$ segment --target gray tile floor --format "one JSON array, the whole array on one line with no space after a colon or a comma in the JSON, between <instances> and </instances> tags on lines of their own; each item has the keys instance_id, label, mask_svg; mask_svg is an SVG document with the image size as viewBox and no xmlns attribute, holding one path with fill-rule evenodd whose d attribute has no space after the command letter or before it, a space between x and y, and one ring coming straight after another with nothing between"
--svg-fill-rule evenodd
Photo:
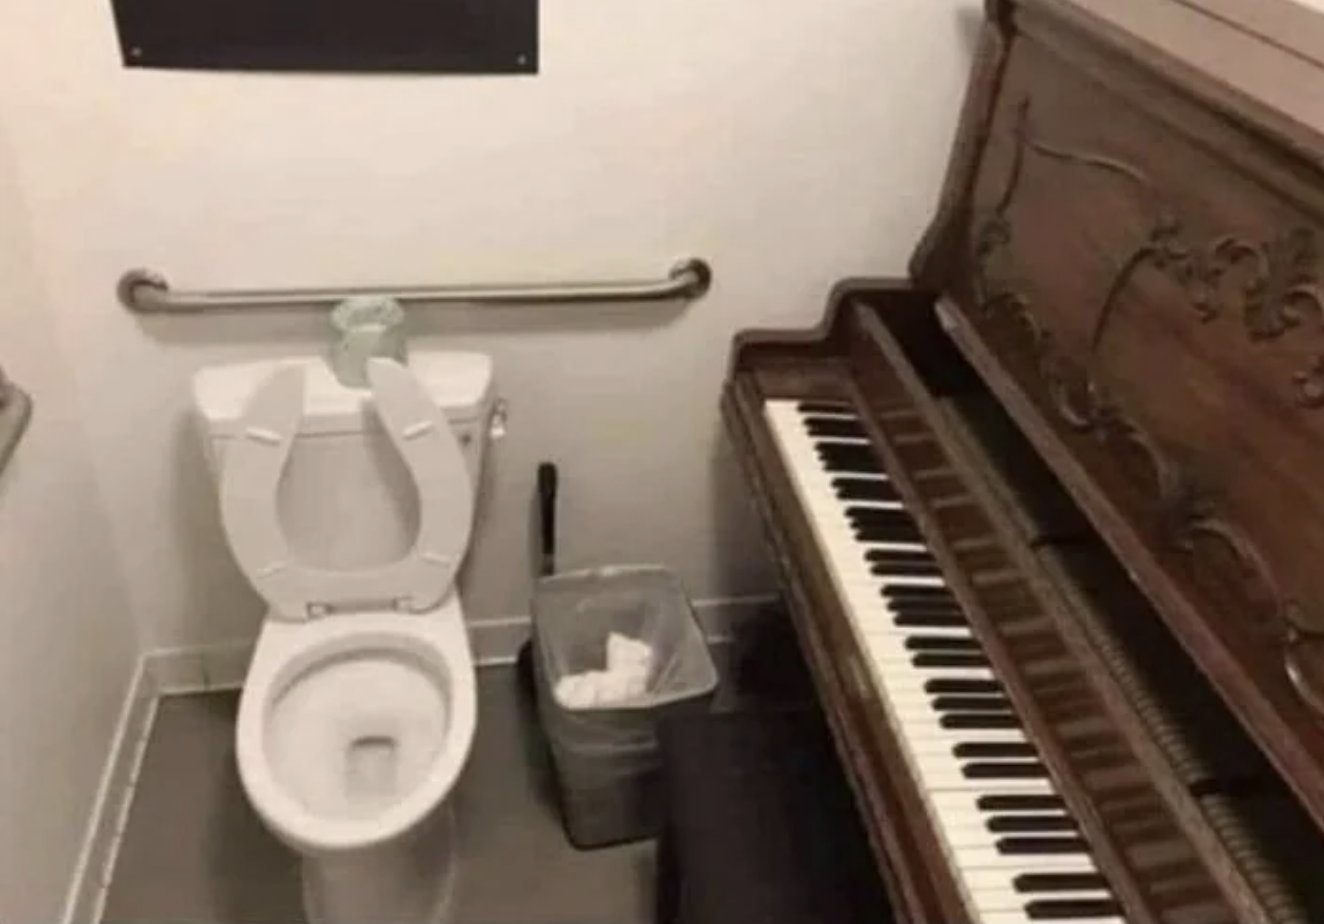
<instances>
[{"instance_id":1,"label":"gray tile floor","mask_svg":"<svg viewBox=\"0 0 1324 924\"><path fill-rule=\"evenodd\" d=\"M104 924L297 924L302 921L297 858L267 832L246 801L234 762L233 738L239 693L170 697L162 700L148 745L103 916ZM498 667L479 670L479 720L472 754L455 798L464 851L452 918L461 924L641 924L652 919L654 849L651 842L578 852L566 840L549 790L550 778L531 706L520 694L514 668ZM723 678L716 708L730 708L746 696L742 651L716 645L714 650ZM747 681L756 687L762 681L751 668Z\"/></svg>"},{"instance_id":2,"label":"gray tile floor","mask_svg":"<svg viewBox=\"0 0 1324 924\"><path fill-rule=\"evenodd\" d=\"M170 697L162 701L148 747L103 917L105 924L289 924L302 921L297 858L267 832L246 801L234 762L233 739L238 693ZM591 851L576 851L566 840L548 790L547 768L534 735L534 718L519 695L513 669L488 667L479 671L480 714L474 748L456 796L456 812L464 845L453 918L466 924L534 924L538 922L625 924L651 919L653 844L649 842Z\"/></svg>"}]
</instances>

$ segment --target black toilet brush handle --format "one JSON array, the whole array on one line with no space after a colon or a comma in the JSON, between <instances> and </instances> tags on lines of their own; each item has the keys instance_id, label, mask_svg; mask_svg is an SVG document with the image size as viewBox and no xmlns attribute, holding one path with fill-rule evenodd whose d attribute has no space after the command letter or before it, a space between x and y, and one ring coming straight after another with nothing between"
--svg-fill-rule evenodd
<instances>
[{"instance_id":1,"label":"black toilet brush handle","mask_svg":"<svg viewBox=\"0 0 1324 924\"><path fill-rule=\"evenodd\" d=\"M543 462L538 467L537 478L539 502L539 519L541 534L541 576L549 576L555 572L556 539L556 498L558 487L558 470L552 462Z\"/></svg>"}]
</instances>

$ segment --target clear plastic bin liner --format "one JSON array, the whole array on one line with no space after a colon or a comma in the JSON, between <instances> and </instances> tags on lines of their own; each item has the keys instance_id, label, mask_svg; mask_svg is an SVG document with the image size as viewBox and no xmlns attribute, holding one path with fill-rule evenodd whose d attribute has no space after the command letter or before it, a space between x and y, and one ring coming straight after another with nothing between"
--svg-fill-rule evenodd
<instances>
[{"instance_id":1,"label":"clear plastic bin liner","mask_svg":"<svg viewBox=\"0 0 1324 924\"><path fill-rule=\"evenodd\" d=\"M574 572L540 579L533 601L535 671L539 716L548 738L567 809L567 825L574 840L582 845L649 836L656 821L653 792L658 765L656 729L660 718L675 712L707 709L718 682L718 673L685 591L675 577L663 567L625 566ZM566 676L605 668L607 638L613 631L650 644L654 656L644 695L628 700L589 706L568 706L554 696L558 681Z\"/></svg>"}]
</instances>

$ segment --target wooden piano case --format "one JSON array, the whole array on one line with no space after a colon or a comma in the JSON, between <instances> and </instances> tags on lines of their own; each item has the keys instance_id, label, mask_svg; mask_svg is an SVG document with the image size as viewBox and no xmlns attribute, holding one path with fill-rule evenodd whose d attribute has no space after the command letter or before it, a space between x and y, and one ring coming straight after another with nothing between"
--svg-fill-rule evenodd
<instances>
[{"instance_id":1,"label":"wooden piano case","mask_svg":"<svg viewBox=\"0 0 1324 924\"><path fill-rule=\"evenodd\" d=\"M1324 487L1317 472L1324 461L1324 152L1313 137L1133 37L1120 37L1073 3L993 3L982 71L972 86L942 210L914 259L912 274L939 297L939 311L953 338L1026 433L1320 825L1324 823Z\"/></svg>"},{"instance_id":2,"label":"wooden piano case","mask_svg":"<svg viewBox=\"0 0 1324 924\"><path fill-rule=\"evenodd\" d=\"M995 399L1145 600L1136 617L1158 620L1294 794L1315 829L1324 828L1324 491L1316 472L1324 447L1324 137L1209 66L1222 55L1254 64L1255 87L1316 71L1283 52L1276 58L1250 39L1169 0L990 0L942 197L905 280L848 280L837 287L822 325L808 332L754 331L737 336L722 408L776 553L798 629L894 899L916 922L970 919L916 792L897 776L896 744L861 666L861 653L824 562L807 553L815 539L760 414L763 402L778 398L843 400L866 410L868 432L942 567L1133 921L1183 924L1273 920L1273 906L1220 842L1103 665L1105 660L1032 572L1036 535L1012 536L976 488L934 397L973 377ZM1071 716L1036 686L1033 661L1017 637L1044 642L1058 660L1077 658L1079 712ZM1130 845L1098 807L1111 786L1136 789L1157 842ZM1113 737L1111 776L1090 773L1069 739L1083 717ZM985 545L982 564L961 552L972 536ZM1184 885L1153 870L1194 868ZM930 491L915 472L947 480Z\"/></svg>"}]
</instances>

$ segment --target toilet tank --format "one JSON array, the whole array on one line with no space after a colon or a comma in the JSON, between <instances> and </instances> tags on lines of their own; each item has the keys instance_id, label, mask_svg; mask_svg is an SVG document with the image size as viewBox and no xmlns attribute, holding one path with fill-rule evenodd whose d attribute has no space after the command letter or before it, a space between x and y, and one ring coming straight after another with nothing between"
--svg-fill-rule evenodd
<instances>
[{"instance_id":1,"label":"toilet tank","mask_svg":"<svg viewBox=\"0 0 1324 924\"><path fill-rule=\"evenodd\" d=\"M250 396L277 368L294 363L305 367L305 412L282 479L278 503L287 539L301 562L342 571L399 560L413 545L419 521L418 500L412 480L372 409L372 392L340 385L322 357L311 357L205 367L195 374L192 384L193 408L212 474L218 478L228 445L235 436ZM483 353L412 351L406 365L447 417L461 444L476 495L496 403L491 358Z\"/></svg>"}]
</instances>

